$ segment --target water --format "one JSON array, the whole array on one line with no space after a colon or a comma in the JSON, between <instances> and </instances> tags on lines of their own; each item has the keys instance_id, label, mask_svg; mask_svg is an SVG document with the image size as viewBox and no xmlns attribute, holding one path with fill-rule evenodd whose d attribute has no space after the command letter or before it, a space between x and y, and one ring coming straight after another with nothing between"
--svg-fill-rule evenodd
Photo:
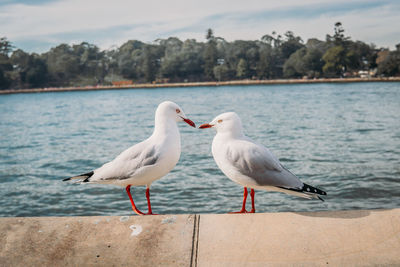
<instances>
[{"instance_id":1,"label":"water","mask_svg":"<svg viewBox=\"0 0 400 267\"><path fill-rule=\"evenodd\" d=\"M400 83L356 83L352 84L329 84L217 87L71 92L31 94L0 95L0 216L52 216L103 215L132 215L130 202L123 188L107 185L73 185L60 181L64 178L89 171L112 159L123 150L144 139L152 133L155 107L164 100L174 100L197 125L208 122L221 112L236 111L242 119L247 135L270 148L286 167L296 174L305 182L329 192L325 202L307 200L279 193L256 191L256 212L303 211L390 208L400 207ZM212 213L224 213L241 209L242 188L224 176L213 161L211 154L211 144L214 133L213 129L201 130L192 128L183 123L179 125L182 139L182 156L173 172L152 184L152 201L154 212L163 214ZM134 187L133 195L138 207L146 211L145 187Z\"/></svg>"}]
</instances>

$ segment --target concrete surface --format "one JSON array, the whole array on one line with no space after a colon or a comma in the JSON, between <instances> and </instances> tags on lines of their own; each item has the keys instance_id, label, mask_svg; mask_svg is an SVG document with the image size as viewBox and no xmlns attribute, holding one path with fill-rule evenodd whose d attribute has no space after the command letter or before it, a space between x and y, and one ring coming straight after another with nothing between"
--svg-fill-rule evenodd
<instances>
[{"instance_id":1,"label":"concrete surface","mask_svg":"<svg viewBox=\"0 0 400 267\"><path fill-rule=\"evenodd\" d=\"M197 266L337 266L400 265L400 209L395 210L371 211L316 212L312 213L280 213L245 215L201 215L199 233L198 262Z\"/></svg>"},{"instance_id":2,"label":"concrete surface","mask_svg":"<svg viewBox=\"0 0 400 267\"><path fill-rule=\"evenodd\" d=\"M0 266L192 266L357 266L380 265L400 266L400 209L392 210L373 210L297 213L233 214L178 215L105 217L51 217L29 218L0 218Z\"/></svg>"},{"instance_id":3,"label":"concrete surface","mask_svg":"<svg viewBox=\"0 0 400 267\"><path fill-rule=\"evenodd\" d=\"M0 266L187 266L191 261L193 232L195 215L172 215L170 216L153 216L141 217L137 216L109 217L51 217L29 218L0 218Z\"/></svg>"}]
</instances>

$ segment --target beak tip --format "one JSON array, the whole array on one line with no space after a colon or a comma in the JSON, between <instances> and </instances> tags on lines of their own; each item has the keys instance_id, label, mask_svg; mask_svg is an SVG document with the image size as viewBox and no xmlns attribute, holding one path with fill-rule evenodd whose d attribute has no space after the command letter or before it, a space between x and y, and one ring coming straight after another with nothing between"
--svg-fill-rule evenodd
<instances>
[{"instance_id":1,"label":"beak tip","mask_svg":"<svg viewBox=\"0 0 400 267\"><path fill-rule=\"evenodd\" d=\"M194 122L186 118L183 119L184 121L185 122L191 126L195 128L196 128L196 126Z\"/></svg>"},{"instance_id":2,"label":"beak tip","mask_svg":"<svg viewBox=\"0 0 400 267\"><path fill-rule=\"evenodd\" d=\"M205 124L203 124L199 126L199 129L203 129L210 128L214 125L211 125L207 123Z\"/></svg>"}]
</instances>

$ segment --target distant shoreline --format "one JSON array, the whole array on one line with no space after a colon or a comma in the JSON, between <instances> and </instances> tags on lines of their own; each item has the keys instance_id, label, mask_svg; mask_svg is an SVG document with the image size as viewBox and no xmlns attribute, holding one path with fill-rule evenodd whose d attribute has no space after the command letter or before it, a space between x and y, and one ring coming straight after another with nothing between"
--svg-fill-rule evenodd
<instances>
[{"instance_id":1,"label":"distant shoreline","mask_svg":"<svg viewBox=\"0 0 400 267\"><path fill-rule=\"evenodd\" d=\"M215 86L229 86L252 85L264 85L287 84L300 84L323 83L344 83L367 82L400 82L400 77L391 77L389 78L333 78L311 79L287 79L265 80L240 80L232 81L210 82L197 82L175 83L156 83L136 84L117 86L108 86L104 85L76 87L59 87L47 88L25 89L14 89L0 90L0 94L32 93L53 92L78 91L104 90L137 89L167 88L176 87L192 87Z\"/></svg>"}]
</instances>

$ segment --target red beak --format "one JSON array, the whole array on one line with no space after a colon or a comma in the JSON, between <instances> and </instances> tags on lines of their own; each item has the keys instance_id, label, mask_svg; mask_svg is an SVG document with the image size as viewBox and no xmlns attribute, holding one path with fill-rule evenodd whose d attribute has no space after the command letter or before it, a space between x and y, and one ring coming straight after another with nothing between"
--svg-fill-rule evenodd
<instances>
[{"instance_id":1,"label":"red beak","mask_svg":"<svg viewBox=\"0 0 400 267\"><path fill-rule=\"evenodd\" d=\"M191 126L194 127L196 127L194 122L189 119L185 118L182 118L184 122L185 122Z\"/></svg>"},{"instance_id":2,"label":"red beak","mask_svg":"<svg viewBox=\"0 0 400 267\"><path fill-rule=\"evenodd\" d=\"M215 125L212 125L207 123L206 124L202 124L202 125L198 127L201 129L210 128L214 126Z\"/></svg>"}]
</instances>

